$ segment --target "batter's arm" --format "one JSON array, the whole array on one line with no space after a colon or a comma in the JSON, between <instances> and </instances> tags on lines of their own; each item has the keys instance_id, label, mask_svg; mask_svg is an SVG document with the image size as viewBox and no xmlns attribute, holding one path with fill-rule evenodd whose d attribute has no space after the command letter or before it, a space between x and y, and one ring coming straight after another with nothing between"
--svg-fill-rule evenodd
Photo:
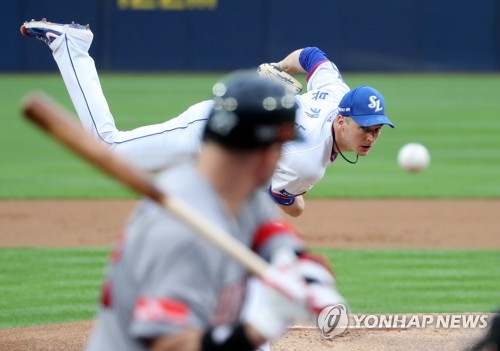
<instances>
[{"instance_id":1,"label":"batter's arm","mask_svg":"<svg viewBox=\"0 0 500 351\"><path fill-rule=\"evenodd\" d=\"M201 351L201 343L203 335L202 331L198 329L187 329L171 335L165 336L160 337L154 340L150 348L151 351Z\"/></svg>"},{"instance_id":2,"label":"batter's arm","mask_svg":"<svg viewBox=\"0 0 500 351\"><path fill-rule=\"evenodd\" d=\"M207 338L204 332L198 329L187 329L177 333L160 337L155 339L150 347L150 351L203 351L204 338ZM253 349L257 349L261 345L267 341L254 327L248 324L244 324L243 328L246 339L245 343ZM225 347L220 349L226 349Z\"/></svg>"}]
</instances>

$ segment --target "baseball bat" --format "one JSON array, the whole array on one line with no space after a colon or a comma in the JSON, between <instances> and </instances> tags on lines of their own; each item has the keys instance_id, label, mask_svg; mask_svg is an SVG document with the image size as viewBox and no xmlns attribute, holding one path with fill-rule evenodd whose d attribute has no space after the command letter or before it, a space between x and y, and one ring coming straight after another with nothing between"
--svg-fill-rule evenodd
<instances>
[{"instance_id":1,"label":"baseball bat","mask_svg":"<svg viewBox=\"0 0 500 351\"><path fill-rule=\"evenodd\" d=\"M55 139L92 164L115 179L124 184L139 194L148 197L159 204L179 218L236 260L252 273L262 278L268 267L268 263L228 233L215 226L180 199L164 193L156 187L146 174L130 164L119 155L108 148L99 141L85 132L72 114L47 95L41 92L36 92L28 95L24 100L22 106L24 116Z\"/></svg>"}]
</instances>

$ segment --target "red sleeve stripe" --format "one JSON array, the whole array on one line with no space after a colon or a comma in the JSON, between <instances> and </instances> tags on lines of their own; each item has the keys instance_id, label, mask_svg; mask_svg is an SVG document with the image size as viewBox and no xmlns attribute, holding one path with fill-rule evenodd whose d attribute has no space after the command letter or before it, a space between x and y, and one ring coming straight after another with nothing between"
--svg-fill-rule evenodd
<instances>
[{"instance_id":1,"label":"red sleeve stripe","mask_svg":"<svg viewBox=\"0 0 500 351\"><path fill-rule=\"evenodd\" d=\"M310 78L315 71L319 66L325 62L328 62L328 60L321 60L323 61L319 61L308 73L306 77L306 81L308 82Z\"/></svg>"},{"instance_id":2,"label":"red sleeve stripe","mask_svg":"<svg viewBox=\"0 0 500 351\"><path fill-rule=\"evenodd\" d=\"M101 298L101 304L104 308L108 308L112 306L112 287L110 282L106 280L102 287L101 295L100 300Z\"/></svg>"},{"instance_id":3,"label":"red sleeve stripe","mask_svg":"<svg viewBox=\"0 0 500 351\"><path fill-rule=\"evenodd\" d=\"M179 325L186 324L189 316L189 309L187 305L180 301L171 299L161 298L150 298L142 297L137 299L134 311L134 319L145 322L165 322Z\"/></svg>"},{"instance_id":4,"label":"red sleeve stripe","mask_svg":"<svg viewBox=\"0 0 500 351\"><path fill-rule=\"evenodd\" d=\"M253 247L252 247L254 251L259 251L262 246L266 244L270 239L277 235L284 235L296 237L298 238L298 234L292 226L286 222L282 220L276 220L274 221L267 222L260 226L257 231L255 237L254 235Z\"/></svg>"}]
</instances>

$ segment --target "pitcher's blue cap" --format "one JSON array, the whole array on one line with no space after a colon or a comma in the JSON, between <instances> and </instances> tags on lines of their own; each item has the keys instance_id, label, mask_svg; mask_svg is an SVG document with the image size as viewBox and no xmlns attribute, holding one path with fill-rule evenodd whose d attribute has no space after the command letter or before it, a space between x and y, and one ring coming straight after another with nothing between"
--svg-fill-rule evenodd
<instances>
[{"instance_id":1,"label":"pitcher's blue cap","mask_svg":"<svg viewBox=\"0 0 500 351\"><path fill-rule=\"evenodd\" d=\"M363 127L367 127L380 124L385 124L394 128L394 124L389 120L385 114L385 103L382 94L373 88L365 85L362 85L348 92L342 99L338 108L338 113L341 115L350 117L358 124Z\"/></svg>"}]
</instances>

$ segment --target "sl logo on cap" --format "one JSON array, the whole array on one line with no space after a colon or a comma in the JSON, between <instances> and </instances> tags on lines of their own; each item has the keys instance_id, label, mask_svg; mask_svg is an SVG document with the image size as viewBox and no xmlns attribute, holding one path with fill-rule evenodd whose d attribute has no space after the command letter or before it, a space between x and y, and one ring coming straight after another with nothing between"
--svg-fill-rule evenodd
<instances>
[{"instance_id":1,"label":"sl logo on cap","mask_svg":"<svg viewBox=\"0 0 500 351\"><path fill-rule=\"evenodd\" d=\"M368 103L368 107L372 109L375 109L375 112L379 112L383 110L383 107L381 107L381 101L377 96L373 95L369 97L370 103L369 105Z\"/></svg>"}]
</instances>

